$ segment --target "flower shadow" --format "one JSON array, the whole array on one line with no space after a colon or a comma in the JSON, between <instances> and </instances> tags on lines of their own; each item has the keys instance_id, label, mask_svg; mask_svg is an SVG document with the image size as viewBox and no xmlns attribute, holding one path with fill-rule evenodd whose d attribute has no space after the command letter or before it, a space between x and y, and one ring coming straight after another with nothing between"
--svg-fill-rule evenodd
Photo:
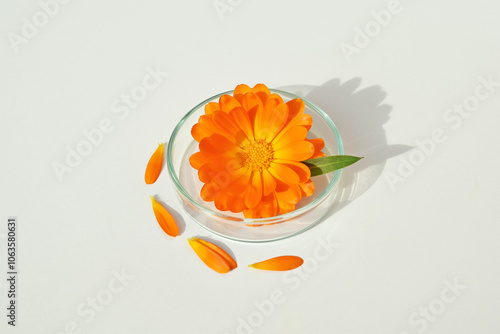
<instances>
[{"instance_id":1,"label":"flower shadow","mask_svg":"<svg viewBox=\"0 0 500 334\"><path fill-rule=\"evenodd\" d=\"M353 165L347 167L342 170L339 187L339 198L335 205L330 208L326 214L324 220L346 206L369 189L378 179L382 174L387 159L404 153L411 149L411 146L399 145L388 145L383 125L389 120L392 107L384 102L387 94L380 86L371 86L360 89L362 78L354 78L344 82L339 79L333 79L320 86L297 85L278 88L305 98L315 104L328 114L339 130L344 146L344 154L365 157Z\"/></svg>"}]
</instances>

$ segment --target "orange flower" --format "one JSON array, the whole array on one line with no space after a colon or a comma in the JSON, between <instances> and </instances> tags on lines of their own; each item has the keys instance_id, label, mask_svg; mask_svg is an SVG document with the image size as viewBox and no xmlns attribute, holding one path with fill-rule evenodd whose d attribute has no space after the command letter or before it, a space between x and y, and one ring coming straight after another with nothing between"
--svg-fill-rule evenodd
<instances>
[{"instance_id":1,"label":"orange flower","mask_svg":"<svg viewBox=\"0 0 500 334\"><path fill-rule=\"evenodd\" d=\"M321 149L325 146L322 138L306 139L307 134L312 125L312 117L304 112L305 106L303 101L298 98L285 103L279 95L272 93L264 84L258 84L252 88L243 84L235 88L233 96L225 95L221 96L218 103L210 102L205 107L205 113L193 127L191 132L194 139L199 142L199 151L190 157L190 165L198 170L199 179L204 183L200 196L207 202L214 201L216 208L222 211L241 212L248 218L259 218L270 217L293 211L302 197L310 196L314 191L314 185L310 178L310 169L300 161L323 156Z\"/></svg>"}]
</instances>

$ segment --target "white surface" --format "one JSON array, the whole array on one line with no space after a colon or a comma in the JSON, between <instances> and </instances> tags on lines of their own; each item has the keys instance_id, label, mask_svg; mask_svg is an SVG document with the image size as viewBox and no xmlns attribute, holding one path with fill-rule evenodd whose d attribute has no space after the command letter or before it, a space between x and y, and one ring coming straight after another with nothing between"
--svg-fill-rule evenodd
<instances>
[{"instance_id":1,"label":"white surface","mask_svg":"<svg viewBox=\"0 0 500 334\"><path fill-rule=\"evenodd\" d=\"M232 1L234 9L219 17L211 1L70 1L15 53L7 34L20 34L24 16L30 20L41 9L36 1L4 0L0 4L0 136L2 159L0 165L0 231L5 237L7 216L16 216L19 222L19 245L18 327L10 328L2 311L1 333L65 333L112 333L289 333L390 334L415 333L492 334L500 332L499 250L499 156L500 86L459 125L442 119L448 109L474 95L479 76L500 82L500 6L498 1L401 1L401 11L349 62L340 49L343 42L353 44L357 27L362 29L374 19L369 13L387 8L389 1ZM308 96L331 114L343 136L347 153L367 157L345 173L346 191L351 191L342 208L316 227L299 236L267 244L245 244L217 238L187 220L176 200L166 169L157 183L147 187L142 179L146 162L159 141L167 141L178 119L201 100L242 83L253 84L262 82L273 88L296 87L315 92ZM219 275L202 264L185 241L190 236L208 236L232 250L240 266L228 275ZM94 129L107 117L114 127L81 163L59 181L52 168L53 162L64 163L67 145L74 149L84 138L81 131ZM130 114L113 113L112 103L142 83L148 67L170 73ZM186 230L174 240L166 236L155 222L148 195L157 194L185 218ZM385 176L398 172L402 160L417 159L416 141L426 140L440 127L446 139L392 190ZM282 254L296 254L307 260L302 269L288 273L257 272L246 264ZM94 318L86 305L88 298L105 297L109 282L115 285L113 270L135 276ZM275 297L281 292L281 303L261 312L255 304ZM329 237L337 246L331 254L319 248ZM0 304L7 305L6 281L2 278ZM464 288L454 295L446 285L455 281ZM1 268L5 268L5 239L1 239ZM430 307L432 319L419 315ZM243 329L240 319L255 326Z\"/></svg>"}]
</instances>

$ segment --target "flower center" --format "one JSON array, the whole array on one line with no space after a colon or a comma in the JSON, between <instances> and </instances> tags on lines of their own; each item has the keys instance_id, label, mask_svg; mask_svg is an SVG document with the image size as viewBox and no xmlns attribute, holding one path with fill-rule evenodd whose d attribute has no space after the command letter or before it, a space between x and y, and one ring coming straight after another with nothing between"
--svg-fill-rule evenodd
<instances>
[{"instance_id":1,"label":"flower center","mask_svg":"<svg viewBox=\"0 0 500 334\"><path fill-rule=\"evenodd\" d=\"M247 167L253 171L257 171L261 172L269 167L271 163L274 159L274 153L272 145L263 140L259 140L255 141L251 141L248 145L244 147L240 157L242 166Z\"/></svg>"}]
</instances>

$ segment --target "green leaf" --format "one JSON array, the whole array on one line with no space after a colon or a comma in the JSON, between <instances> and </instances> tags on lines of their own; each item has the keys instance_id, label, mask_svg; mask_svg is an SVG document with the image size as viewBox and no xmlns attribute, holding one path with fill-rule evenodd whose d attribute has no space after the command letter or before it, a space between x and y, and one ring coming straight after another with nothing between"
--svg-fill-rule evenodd
<instances>
[{"instance_id":1,"label":"green leaf","mask_svg":"<svg viewBox=\"0 0 500 334\"><path fill-rule=\"evenodd\" d=\"M363 158L359 157L344 155L335 155L337 156L332 156L322 157L303 161L301 162L308 166L311 171L311 176L316 176L332 172L350 165L351 165Z\"/></svg>"}]
</instances>

